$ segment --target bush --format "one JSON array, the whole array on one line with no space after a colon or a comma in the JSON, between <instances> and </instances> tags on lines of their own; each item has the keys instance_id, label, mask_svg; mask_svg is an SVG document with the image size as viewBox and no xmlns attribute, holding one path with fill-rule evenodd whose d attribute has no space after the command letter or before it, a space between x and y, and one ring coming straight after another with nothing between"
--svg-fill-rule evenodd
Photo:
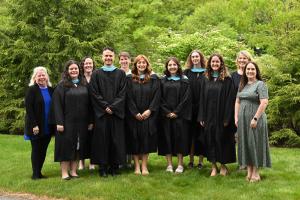
<instances>
[{"instance_id":1,"label":"bush","mask_svg":"<svg viewBox=\"0 0 300 200\"><path fill-rule=\"evenodd\" d=\"M275 146L282 147L300 147L300 138L293 130L289 129L281 129L281 130L273 132L271 136L270 137L270 144Z\"/></svg>"}]
</instances>

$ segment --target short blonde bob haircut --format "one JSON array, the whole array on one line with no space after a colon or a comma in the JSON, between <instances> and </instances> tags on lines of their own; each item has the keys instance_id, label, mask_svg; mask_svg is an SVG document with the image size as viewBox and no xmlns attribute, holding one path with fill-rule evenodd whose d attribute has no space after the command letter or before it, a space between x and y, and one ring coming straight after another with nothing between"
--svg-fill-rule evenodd
<instances>
[{"instance_id":1,"label":"short blonde bob haircut","mask_svg":"<svg viewBox=\"0 0 300 200\"><path fill-rule=\"evenodd\" d=\"M47 70L46 68L42 66L37 66L39 67L35 67L33 70L33 71L30 81L29 86L31 86L37 83L35 81L36 76L39 71L43 71L46 75L47 81L47 86L52 86L51 82L50 81L49 74L48 76Z\"/></svg>"}]
</instances>

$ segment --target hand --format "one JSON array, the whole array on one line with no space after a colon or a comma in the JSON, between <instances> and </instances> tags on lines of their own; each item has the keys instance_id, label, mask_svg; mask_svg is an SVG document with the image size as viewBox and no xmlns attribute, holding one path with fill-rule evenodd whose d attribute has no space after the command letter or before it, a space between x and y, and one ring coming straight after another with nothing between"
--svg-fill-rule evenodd
<instances>
[{"instance_id":1,"label":"hand","mask_svg":"<svg viewBox=\"0 0 300 200\"><path fill-rule=\"evenodd\" d=\"M168 118L171 118L171 113L169 113L165 116Z\"/></svg>"},{"instance_id":2,"label":"hand","mask_svg":"<svg viewBox=\"0 0 300 200\"><path fill-rule=\"evenodd\" d=\"M250 125L251 128L256 128L257 126L257 121L253 119L252 118Z\"/></svg>"},{"instance_id":3,"label":"hand","mask_svg":"<svg viewBox=\"0 0 300 200\"><path fill-rule=\"evenodd\" d=\"M89 124L88 126L88 130L92 130L93 128L93 124Z\"/></svg>"},{"instance_id":4,"label":"hand","mask_svg":"<svg viewBox=\"0 0 300 200\"><path fill-rule=\"evenodd\" d=\"M38 135L39 131L38 125L37 127L36 125L33 129L33 133L34 135Z\"/></svg>"},{"instance_id":5,"label":"hand","mask_svg":"<svg viewBox=\"0 0 300 200\"><path fill-rule=\"evenodd\" d=\"M59 132L63 132L64 130L64 126L61 125L57 125L57 131Z\"/></svg>"},{"instance_id":6,"label":"hand","mask_svg":"<svg viewBox=\"0 0 300 200\"><path fill-rule=\"evenodd\" d=\"M112 110L108 107L105 109L106 113L111 114L113 114Z\"/></svg>"},{"instance_id":7,"label":"hand","mask_svg":"<svg viewBox=\"0 0 300 200\"><path fill-rule=\"evenodd\" d=\"M145 111L144 112L142 115L143 119L145 120L150 117L151 113L151 111L149 109Z\"/></svg>"},{"instance_id":8,"label":"hand","mask_svg":"<svg viewBox=\"0 0 300 200\"><path fill-rule=\"evenodd\" d=\"M238 127L238 120L239 119L235 118L235 126Z\"/></svg>"},{"instance_id":9,"label":"hand","mask_svg":"<svg viewBox=\"0 0 300 200\"><path fill-rule=\"evenodd\" d=\"M144 120L143 117L139 112L135 117L136 119L140 121Z\"/></svg>"},{"instance_id":10,"label":"hand","mask_svg":"<svg viewBox=\"0 0 300 200\"><path fill-rule=\"evenodd\" d=\"M204 121L200 121L200 124L203 128L205 125Z\"/></svg>"},{"instance_id":11,"label":"hand","mask_svg":"<svg viewBox=\"0 0 300 200\"><path fill-rule=\"evenodd\" d=\"M172 112L171 114L170 112L170 118L174 119L178 117L177 116L176 114Z\"/></svg>"},{"instance_id":12,"label":"hand","mask_svg":"<svg viewBox=\"0 0 300 200\"><path fill-rule=\"evenodd\" d=\"M225 128L226 127L228 126L228 122L225 122L223 123Z\"/></svg>"}]
</instances>

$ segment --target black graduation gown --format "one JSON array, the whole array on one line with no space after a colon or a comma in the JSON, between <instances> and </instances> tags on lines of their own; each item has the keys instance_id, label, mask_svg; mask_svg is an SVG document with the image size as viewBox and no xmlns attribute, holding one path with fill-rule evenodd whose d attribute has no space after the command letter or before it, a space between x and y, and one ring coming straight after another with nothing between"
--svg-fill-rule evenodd
<instances>
[{"instance_id":1,"label":"black graduation gown","mask_svg":"<svg viewBox=\"0 0 300 200\"><path fill-rule=\"evenodd\" d=\"M36 83L35 85L29 87L26 94L25 99L25 106L26 110L25 121L25 131L26 135L35 137L33 138L35 139L40 138L45 136L44 129L45 129L44 118L44 114L45 110L44 105L44 100L41 92L39 87ZM48 124L50 135L54 135L55 131L55 126L50 122L51 120L51 116L50 116L52 113L50 109ZM36 126L40 127L39 128L39 134L35 136L33 136L33 128ZM53 92L53 88L52 87L48 87L48 91L50 96L52 96Z\"/></svg>"},{"instance_id":2,"label":"black graduation gown","mask_svg":"<svg viewBox=\"0 0 300 200\"><path fill-rule=\"evenodd\" d=\"M80 160L86 158L87 150L86 142L87 138L88 125L90 122L89 109L90 111L90 103L89 94L87 86L79 84L75 86L75 84L71 87L66 87L62 81L56 88L53 95L53 102L56 125L64 125L64 132L57 132L55 138L55 154L54 159L56 162L67 161L73 161L78 159L77 154ZM79 143L79 149L77 148Z\"/></svg>"},{"instance_id":3,"label":"black graduation gown","mask_svg":"<svg viewBox=\"0 0 300 200\"><path fill-rule=\"evenodd\" d=\"M204 140L204 128L199 124L197 120L199 109L199 105L203 104L202 103L202 99L200 98L200 94L203 89L203 83L205 80L204 72L200 73L201 72L192 72L191 69L187 69L183 72L188 78L190 84L192 100L192 119L190 122L190 147L192 144L192 142L194 142L195 148L194 147L195 153L193 154L198 155L205 155Z\"/></svg>"},{"instance_id":4,"label":"black graduation gown","mask_svg":"<svg viewBox=\"0 0 300 200\"><path fill-rule=\"evenodd\" d=\"M190 150L189 143L189 120L191 120L192 113L191 94L189 83L187 78L182 78L177 81L172 80L168 80L167 77L163 77L161 81L161 99L160 124L161 130L159 133L158 144L158 154L161 155L171 154L175 156L178 154L188 155ZM178 115L178 117L174 119L167 118L166 115L172 112Z\"/></svg>"},{"instance_id":5,"label":"black graduation gown","mask_svg":"<svg viewBox=\"0 0 300 200\"><path fill-rule=\"evenodd\" d=\"M135 155L140 154L146 154L157 151L157 120L159 111L160 97L160 86L159 79L156 74L152 74L149 82L141 84L132 80L132 76L130 75L127 76L127 104L129 112L127 116L127 125L128 129L127 136L127 143L128 153ZM139 113L141 114L148 109L152 112L148 119L141 121L138 120L134 117Z\"/></svg>"},{"instance_id":6,"label":"black graduation gown","mask_svg":"<svg viewBox=\"0 0 300 200\"><path fill-rule=\"evenodd\" d=\"M124 125L125 107L126 85L126 75L122 70L116 69L112 71L106 71L99 69L93 72L90 82L90 86L91 96L95 117L94 119L95 123L92 144L92 151L91 160L93 164L99 164L104 165L111 164L115 165L124 163L126 158L125 145L125 134ZM114 113L111 115L106 113L105 110L108 106Z\"/></svg>"},{"instance_id":7,"label":"black graduation gown","mask_svg":"<svg viewBox=\"0 0 300 200\"><path fill-rule=\"evenodd\" d=\"M215 81L206 79L204 89L201 95L203 99L203 103L200 107L198 121L204 121L205 125L205 129L204 133L205 137L205 146L207 153L207 159L211 162L219 162L223 164L236 162L235 146L234 137L234 131L232 127L234 123L232 120L234 97L235 96L233 87L234 87L233 83L230 77L226 77L224 81L218 80ZM224 123L229 124L224 128Z\"/></svg>"}]
</instances>

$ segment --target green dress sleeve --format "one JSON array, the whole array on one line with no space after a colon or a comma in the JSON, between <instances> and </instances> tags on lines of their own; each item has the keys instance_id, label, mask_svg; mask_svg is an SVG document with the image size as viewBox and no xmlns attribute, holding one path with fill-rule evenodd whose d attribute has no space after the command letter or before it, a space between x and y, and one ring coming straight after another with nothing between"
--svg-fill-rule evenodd
<instances>
[{"instance_id":1,"label":"green dress sleeve","mask_svg":"<svg viewBox=\"0 0 300 200\"><path fill-rule=\"evenodd\" d=\"M268 89L266 85L263 81L259 81L257 88L257 91L259 99L267 99L269 98L268 93Z\"/></svg>"}]
</instances>

